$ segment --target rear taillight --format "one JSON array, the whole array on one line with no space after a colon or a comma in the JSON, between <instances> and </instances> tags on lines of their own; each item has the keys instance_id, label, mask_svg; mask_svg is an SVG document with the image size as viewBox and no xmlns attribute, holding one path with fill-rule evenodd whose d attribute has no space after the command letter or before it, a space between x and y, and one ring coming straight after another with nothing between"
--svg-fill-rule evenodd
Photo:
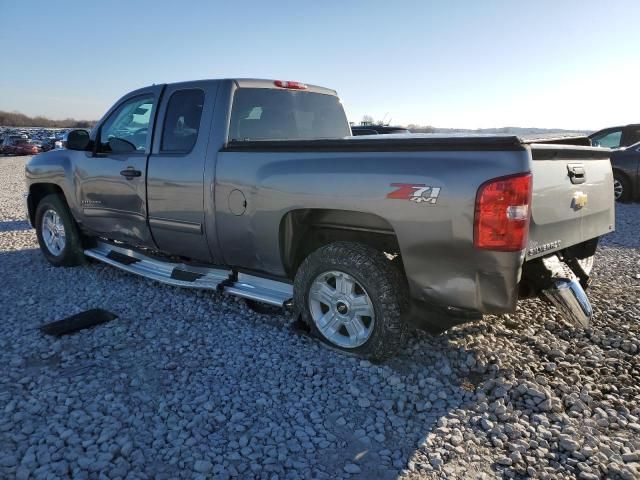
<instances>
[{"instance_id":1,"label":"rear taillight","mask_svg":"<svg viewBox=\"0 0 640 480\"><path fill-rule=\"evenodd\" d=\"M274 80L274 85L281 88L295 89L304 90L302 89L307 89L307 85L299 82L292 81L288 81L276 80L275 82Z\"/></svg>"},{"instance_id":2,"label":"rear taillight","mask_svg":"<svg viewBox=\"0 0 640 480\"><path fill-rule=\"evenodd\" d=\"M479 187L476 199L474 230L474 244L475 248L502 251L519 251L525 248L528 234L530 213L532 178L530 173L492 179Z\"/></svg>"}]
</instances>

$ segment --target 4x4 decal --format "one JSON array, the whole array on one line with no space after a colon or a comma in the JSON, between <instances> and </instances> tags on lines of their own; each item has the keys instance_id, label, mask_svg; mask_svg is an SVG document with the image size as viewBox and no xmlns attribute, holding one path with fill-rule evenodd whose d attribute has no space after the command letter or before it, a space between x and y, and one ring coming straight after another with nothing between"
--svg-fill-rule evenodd
<instances>
[{"instance_id":1,"label":"4x4 decal","mask_svg":"<svg viewBox=\"0 0 640 480\"><path fill-rule=\"evenodd\" d=\"M410 200L419 203L434 205L437 203L441 188L437 187L428 186L424 184L414 184L392 183L391 187L398 187L393 192L388 193L386 198L391 199L395 199Z\"/></svg>"}]
</instances>

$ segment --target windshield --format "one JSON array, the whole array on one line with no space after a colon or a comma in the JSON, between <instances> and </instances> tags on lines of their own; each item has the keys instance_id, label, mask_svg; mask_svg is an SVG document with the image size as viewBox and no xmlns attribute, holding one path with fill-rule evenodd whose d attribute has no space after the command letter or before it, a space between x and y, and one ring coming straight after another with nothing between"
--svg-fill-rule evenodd
<instances>
[{"instance_id":1,"label":"windshield","mask_svg":"<svg viewBox=\"0 0 640 480\"><path fill-rule=\"evenodd\" d=\"M229 141L266 140L305 140L335 138L341 138L350 135L350 129L342 106L337 96L300 91L257 88L241 88L235 91L229 130Z\"/></svg>"}]
</instances>

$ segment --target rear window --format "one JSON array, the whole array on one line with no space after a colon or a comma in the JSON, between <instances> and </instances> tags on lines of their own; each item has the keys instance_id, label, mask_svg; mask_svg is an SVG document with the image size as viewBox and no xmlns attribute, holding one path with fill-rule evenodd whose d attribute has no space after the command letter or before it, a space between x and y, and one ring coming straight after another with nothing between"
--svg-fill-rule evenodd
<instances>
[{"instance_id":1,"label":"rear window","mask_svg":"<svg viewBox=\"0 0 640 480\"><path fill-rule=\"evenodd\" d=\"M161 147L162 152L179 152L186 153L191 151L195 144L197 139L201 118L204 101L204 91L197 89L177 91L171 95L168 105L164 125Z\"/></svg>"},{"instance_id":2,"label":"rear window","mask_svg":"<svg viewBox=\"0 0 640 480\"><path fill-rule=\"evenodd\" d=\"M266 140L307 140L345 137L350 135L349 126L341 104L336 96L310 92L256 88L240 88L235 92L231 115L229 134L229 141Z\"/></svg>"}]
</instances>

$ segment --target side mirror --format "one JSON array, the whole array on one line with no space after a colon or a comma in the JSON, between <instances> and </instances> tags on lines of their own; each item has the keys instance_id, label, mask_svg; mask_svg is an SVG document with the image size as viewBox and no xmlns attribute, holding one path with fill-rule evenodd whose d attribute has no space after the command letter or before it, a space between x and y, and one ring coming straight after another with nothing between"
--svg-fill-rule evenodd
<instances>
[{"instance_id":1,"label":"side mirror","mask_svg":"<svg viewBox=\"0 0 640 480\"><path fill-rule=\"evenodd\" d=\"M111 137L108 142L110 148L113 153L130 153L136 151L136 146L132 143L126 140L116 137Z\"/></svg>"},{"instance_id":2,"label":"side mirror","mask_svg":"<svg viewBox=\"0 0 640 480\"><path fill-rule=\"evenodd\" d=\"M90 140L89 133L85 130L77 129L79 130L73 130L68 133L66 144L66 148L70 150L78 150L83 151L87 150L90 144Z\"/></svg>"}]
</instances>

